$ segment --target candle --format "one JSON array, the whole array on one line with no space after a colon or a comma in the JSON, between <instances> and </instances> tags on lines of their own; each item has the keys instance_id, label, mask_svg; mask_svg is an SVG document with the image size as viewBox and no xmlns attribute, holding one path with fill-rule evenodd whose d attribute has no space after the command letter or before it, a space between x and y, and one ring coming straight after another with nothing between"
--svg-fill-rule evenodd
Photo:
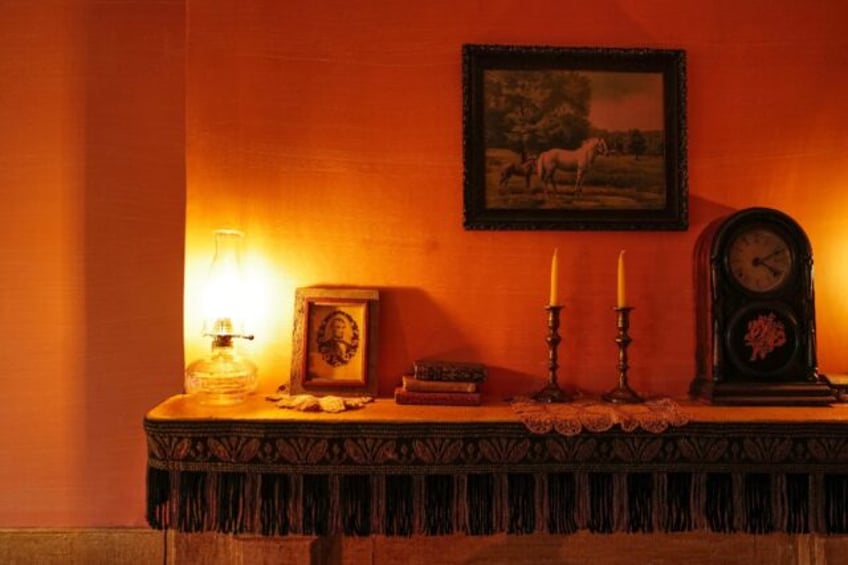
<instances>
[{"instance_id":1,"label":"candle","mask_svg":"<svg viewBox=\"0 0 848 565\"><path fill-rule=\"evenodd\" d=\"M559 271L558 249L555 249L553 255L551 263L550 282L550 292L549 305L554 306L559 305L558 288L558 276L559 278L558 269Z\"/></svg>"},{"instance_id":2,"label":"candle","mask_svg":"<svg viewBox=\"0 0 848 565\"><path fill-rule=\"evenodd\" d=\"M617 305L620 309L626 306L626 293L625 270L625 265L624 260L625 250L621 250L618 258L617 279Z\"/></svg>"}]
</instances>

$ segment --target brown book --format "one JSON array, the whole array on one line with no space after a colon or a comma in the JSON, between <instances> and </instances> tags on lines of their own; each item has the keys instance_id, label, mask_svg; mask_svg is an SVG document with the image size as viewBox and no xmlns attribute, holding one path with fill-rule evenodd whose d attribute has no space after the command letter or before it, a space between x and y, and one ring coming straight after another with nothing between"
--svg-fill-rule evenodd
<instances>
[{"instance_id":1,"label":"brown book","mask_svg":"<svg viewBox=\"0 0 848 565\"><path fill-rule=\"evenodd\" d=\"M413 376L403 375L402 380L404 390L414 392L453 392L472 393L477 392L477 384L473 382L451 381L430 381L417 379Z\"/></svg>"},{"instance_id":2,"label":"brown book","mask_svg":"<svg viewBox=\"0 0 848 565\"><path fill-rule=\"evenodd\" d=\"M414 362L414 375L418 380L461 382L484 382L486 379L486 368L483 364L475 363L436 361L429 361L419 360Z\"/></svg>"},{"instance_id":3,"label":"brown book","mask_svg":"<svg viewBox=\"0 0 848 565\"><path fill-rule=\"evenodd\" d=\"M481 394L478 392L471 393L455 392L416 392L405 390L401 387L395 388L395 400L397 404L410 405L444 405L467 406L478 406L481 402Z\"/></svg>"}]
</instances>

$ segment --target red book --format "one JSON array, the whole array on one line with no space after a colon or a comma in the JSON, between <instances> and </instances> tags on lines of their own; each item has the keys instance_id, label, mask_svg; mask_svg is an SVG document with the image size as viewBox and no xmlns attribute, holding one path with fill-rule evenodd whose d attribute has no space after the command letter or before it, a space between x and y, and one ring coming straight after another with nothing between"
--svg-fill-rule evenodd
<instances>
[{"instance_id":1,"label":"red book","mask_svg":"<svg viewBox=\"0 0 848 565\"><path fill-rule=\"evenodd\" d=\"M477 392L417 392L406 390L402 387L396 387L394 396L397 404L412 405L444 405L467 406L478 406L481 402L481 394Z\"/></svg>"}]
</instances>

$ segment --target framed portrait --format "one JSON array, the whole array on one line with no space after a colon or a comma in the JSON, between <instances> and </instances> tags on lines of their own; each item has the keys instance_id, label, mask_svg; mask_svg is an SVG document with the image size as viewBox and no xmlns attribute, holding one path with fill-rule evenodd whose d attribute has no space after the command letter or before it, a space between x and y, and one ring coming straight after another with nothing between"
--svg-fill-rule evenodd
<instances>
[{"instance_id":1,"label":"framed portrait","mask_svg":"<svg viewBox=\"0 0 848 565\"><path fill-rule=\"evenodd\" d=\"M463 45L463 100L464 228L471 230L683 230L688 228L688 185L686 151L686 84L685 51L668 49L576 48L482 45Z\"/></svg>"},{"instance_id":2,"label":"framed portrait","mask_svg":"<svg viewBox=\"0 0 848 565\"><path fill-rule=\"evenodd\" d=\"M297 289L295 295L295 315L291 377L291 390L293 394L306 393L317 395L376 395L378 382L377 373L377 351L379 294L377 290L352 288L345 289L308 287Z\"/></svg>"}]
</instances>

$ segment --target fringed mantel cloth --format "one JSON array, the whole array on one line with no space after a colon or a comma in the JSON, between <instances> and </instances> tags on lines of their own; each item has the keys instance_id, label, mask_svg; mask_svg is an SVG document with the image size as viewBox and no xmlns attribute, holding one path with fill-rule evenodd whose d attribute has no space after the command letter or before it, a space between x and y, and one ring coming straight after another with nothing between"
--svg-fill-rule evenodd
<instances>
[{"instance_id":1,"label":"fringed mantel cloth","mask_svg":"<svg viewBox=\"0 0 848 565\"><path fill-rule=\"evenodd\" d=\"M673 532L697 530L724 532L848 534L848 404L829 407L715 407L680 401L690 423L658 433L637 429L627 432L616 426L604 432L535 434L527 429L507 402L476 407L398 406L391 400L379 400L359 411L331 414L284 411L258 397L231 408L207 408L182 395L171 398L149 412L144 422L148 443L147 518L153 528L272 535L435 535L463 533L468 535L593 532Z\"/></svg>"}]
</instances>

